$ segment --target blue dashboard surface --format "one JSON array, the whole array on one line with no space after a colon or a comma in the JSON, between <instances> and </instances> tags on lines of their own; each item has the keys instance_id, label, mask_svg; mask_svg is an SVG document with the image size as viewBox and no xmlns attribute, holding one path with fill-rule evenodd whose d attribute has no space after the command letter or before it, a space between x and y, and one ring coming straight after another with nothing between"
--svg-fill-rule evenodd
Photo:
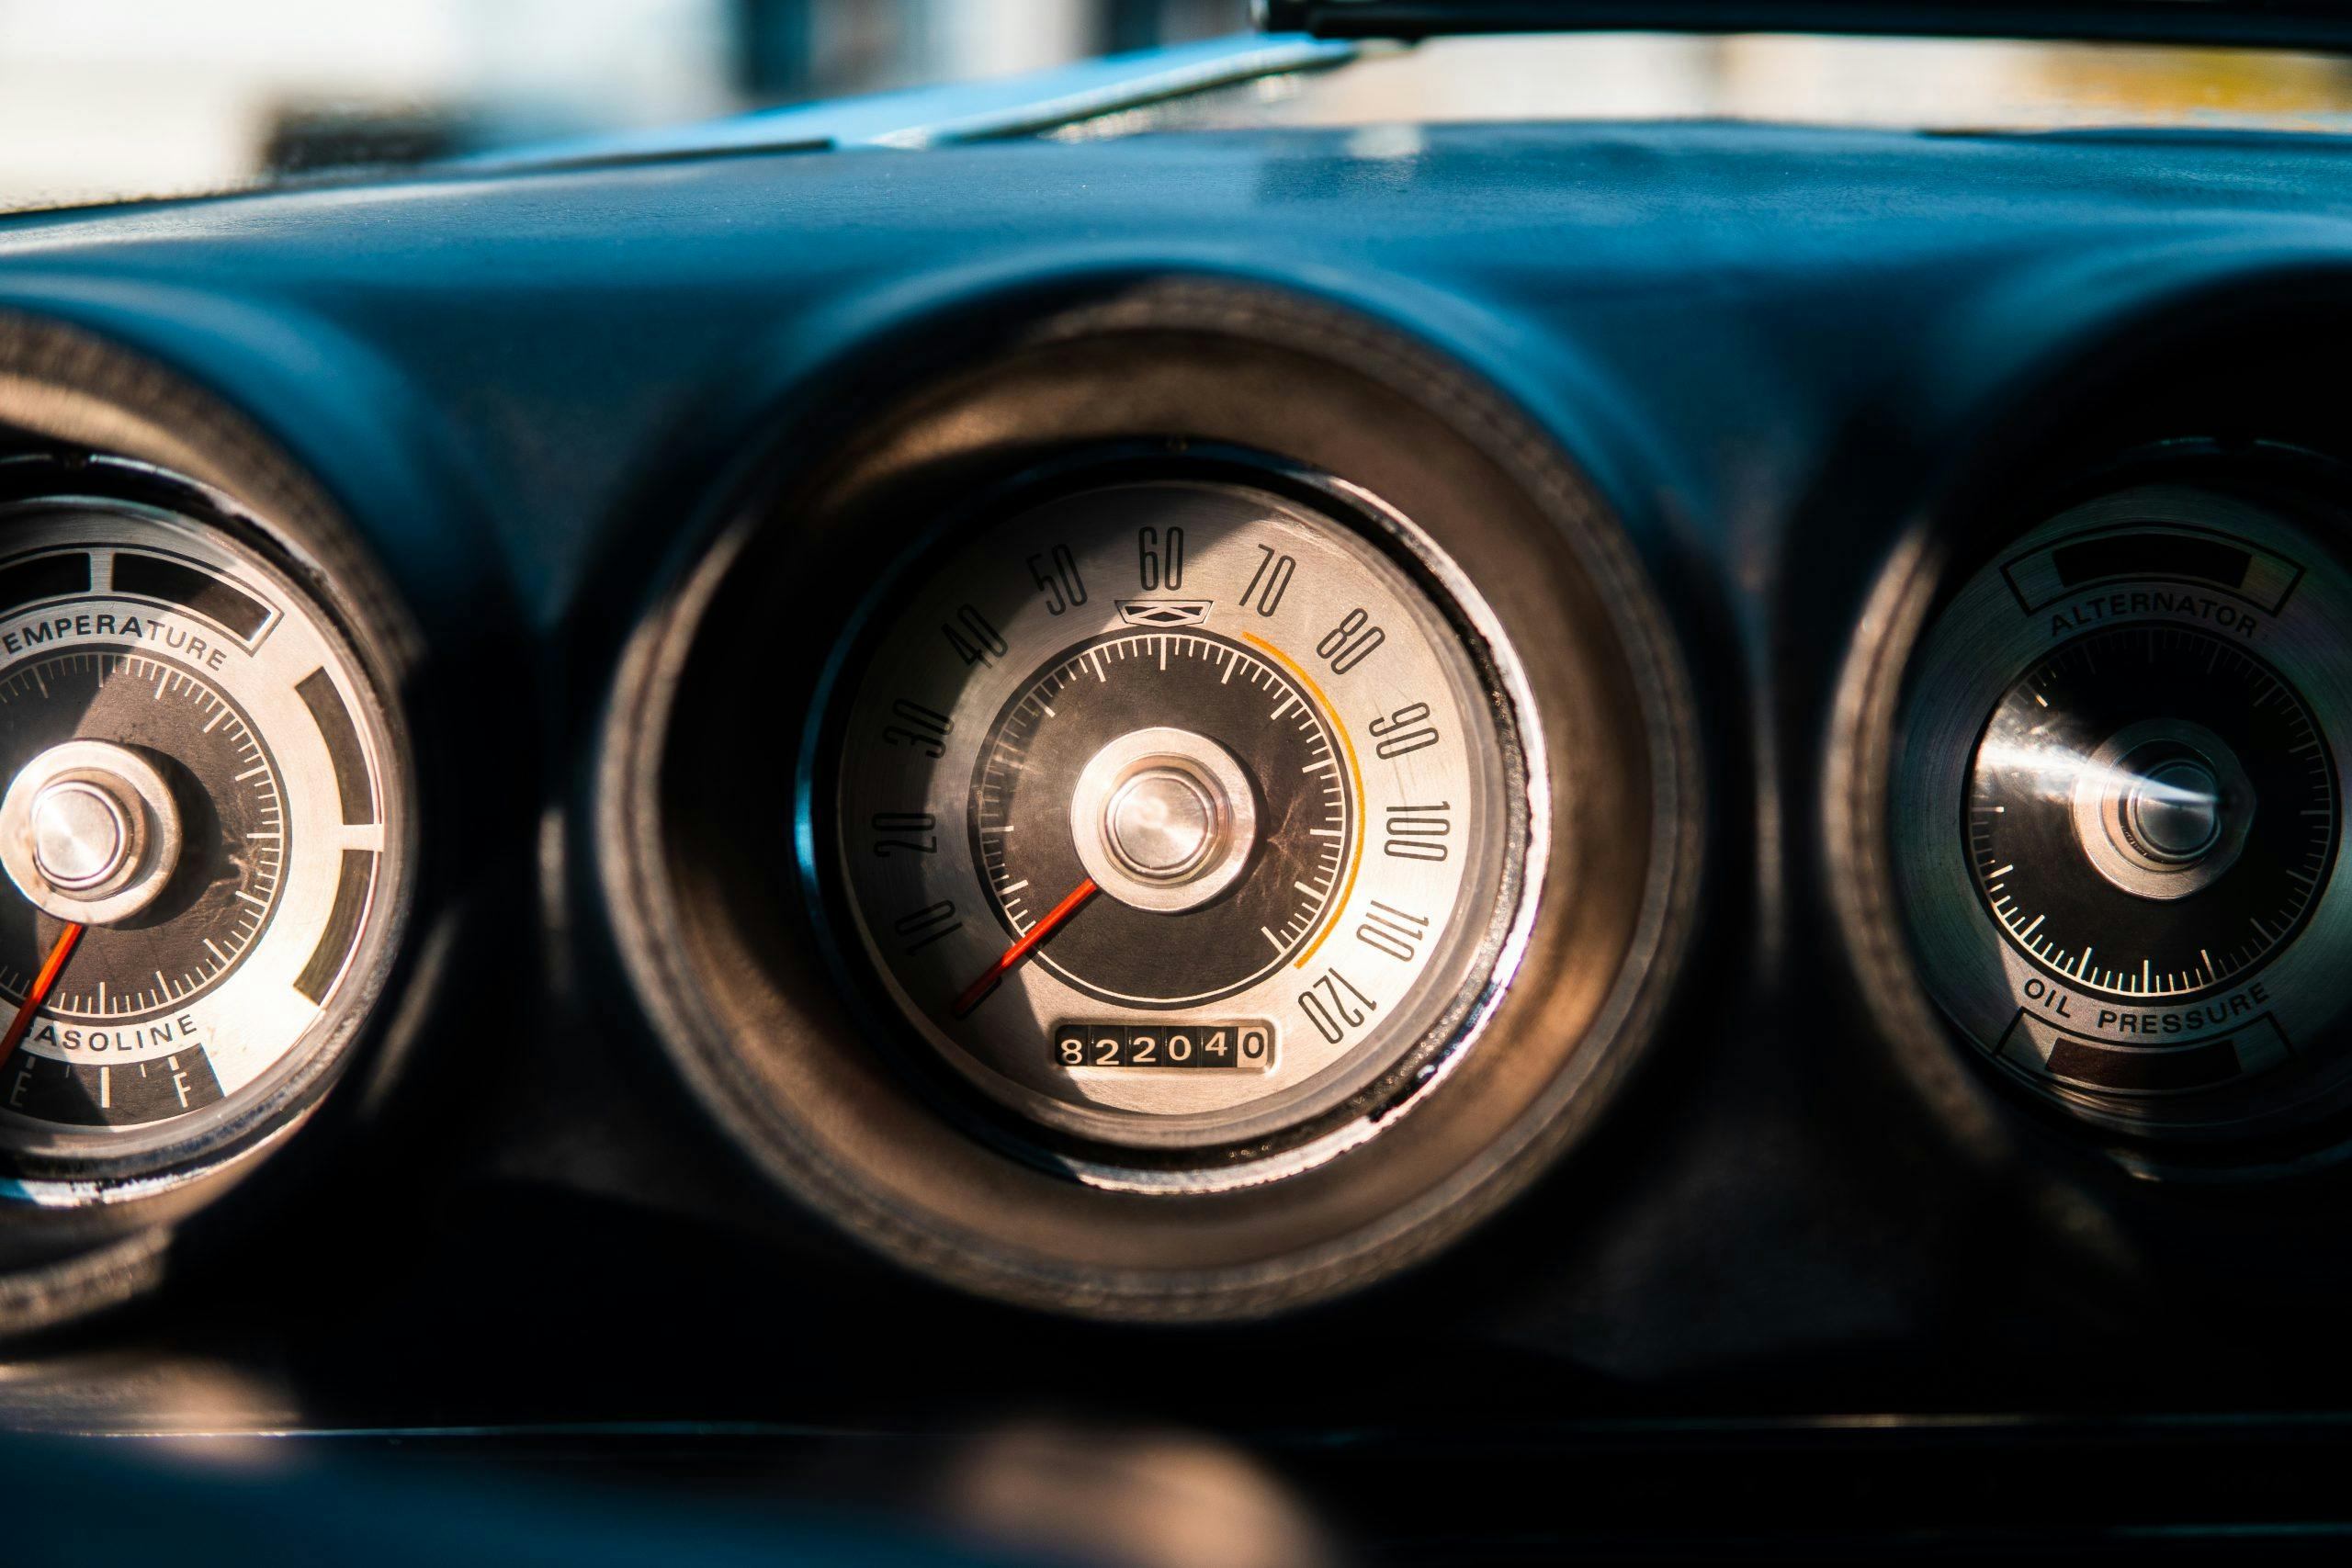
<instances>
[{"instance_id":1,"label":"blue dashboard surface","mask_svg":"<svg viewBox=\"0 0 2352 1568\"><path fill-rule=\"evenodd\" d=\"M1400 322L1502 387L1560 433L1639 525L1736 538L1781 511L1840 427L1865 415L1927 449L1945 446L2003 388L2174 298L2342 260L2352 239L2346 154L2329 139L2181 134L1973 137L1697 126L1478 127L1153 136L1088 143L1014 142L910 152L784 153L615 168L443 177L17 218L0 230L0 287L10 302L76 320L174 363L237 400L367 515L379 489L339 437L354 424L389 426L446 471L441 506L469 513L537 616L558 616L602 541L636 524L625 504L740 447L784 398L889 373L874 346L1002 298L1182 273L1250 277L1325 297Z\"/></svg>"}]
</instances>

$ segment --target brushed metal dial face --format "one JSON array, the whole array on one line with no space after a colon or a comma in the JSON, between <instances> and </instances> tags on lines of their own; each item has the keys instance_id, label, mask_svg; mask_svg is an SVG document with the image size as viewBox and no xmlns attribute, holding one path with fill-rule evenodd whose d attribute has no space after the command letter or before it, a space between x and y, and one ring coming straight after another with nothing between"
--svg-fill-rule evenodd
<instances>
[{"instance_id":1,"label":"brushed metal dial face","mask_svg":"<svg viewBox=\"0 0 2352 1568\"><path fill-rule=\"evenodd\" d=\"M304 594L218 532L152 508L103 501L19 503L0 523L0 1009L15 1018L0 1076L0 1145L62 1156L187 1145L258 1101L342 1028L348 976L380 942L401 801L373 692L342 637Z\"/></svg>"},{"instance_id":2,"label":"brushed metal dial face","mask_svg":"<svg viewBox=\"0 0 2352 1568\"><path fill-rule=\"evenodd\" d=\"M1499 942L1525 887L1526 795L1518 737L1474 646L1430 581L1352 525L1270 492L1228 484L1153 480L1067 494L1001 522L919 569L888 593L849 681L831 805L835 856L856 943L910 1027L970 1083L1042 1126L1116 1145L1170 1149L1261 1137L1337 1106L1464 1025L1495 980Z\"/></svg>"},{"instance_id":3,"label":"brushed metal dial face","mask_svg":"<svg viewBox=\"0 0 2352 1568\"><path fill-rule=\"evenodd\" d=\"M2352 734L2352 582L2326 546L2288 517L2220 491L2152 485L2080 506L2023 537L1960 592L1921 645L1898 754L1894 845L1915 948L1928 988L1968 1042L2030 1089L2095 1125L2144 1134L2210 1137L2287 1126L2342 1103L2352 1089L2352 1056L2336 1043L2351 997L2341 978L2352 953L2352 892L2339 874L2344 747Z\"/></svg>"}]
</instances>

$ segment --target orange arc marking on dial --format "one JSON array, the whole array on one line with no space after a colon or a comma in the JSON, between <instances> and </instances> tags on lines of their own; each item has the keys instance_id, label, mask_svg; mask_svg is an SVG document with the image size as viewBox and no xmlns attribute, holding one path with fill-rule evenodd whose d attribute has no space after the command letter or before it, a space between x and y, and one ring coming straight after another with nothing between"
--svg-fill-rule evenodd
<instances>
[{"instance_id":1,"label":"orange arc marking on dial","mask_svg":"<svg viewBox=\"0 0 2352 1568\"><path fill-rule=\"evenodd\" d=\"M1238 636L1281 662L1306 687L1340 737L1346 760L1351 800L1354 807L1355 829L1347 874L1339 898L1333 904L1324 924L1293 965L1303 969L1332 931L1346 908L1362 864L1364 835L1364 796L1356 752L1350 735L1331 702L1318 685L1296 662L1268 641L1243 630Z\"/></svg>"}]
</instances>

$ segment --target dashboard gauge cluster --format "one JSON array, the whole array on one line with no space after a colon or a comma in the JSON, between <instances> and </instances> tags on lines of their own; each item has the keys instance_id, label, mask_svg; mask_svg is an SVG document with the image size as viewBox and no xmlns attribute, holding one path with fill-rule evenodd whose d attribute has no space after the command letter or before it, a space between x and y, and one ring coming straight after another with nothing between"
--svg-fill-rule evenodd
<instances>
[{"instance_id":1,"label":"dashboard gauge cluster","mask_svg":"<svg viewBox=\"0 0 2352 1568\"><path fill-rule=\"evenodd\" d=\"M2341 1111L2352 1088L2352 1056L2342 1042L2352 955L2352 888L2340 874L2345 748L2352 730L2352 585L2333 542L2291 504L2191 483L2147 483L2089 501L2030 530L1957 590L1918 648L1892 791L1894 863L1923 982L1962 1040L2003 1078L2083 1127L2143 1141L2221 1143L2290 1133Z\"/></svg>"},{"instance_id":2,"label":"dashboard gauge cluster","mask_svg":"<svg viewBox=\"0 0 2352 1568\"><path fill-rule=\"evenodd\" d=\"M1363 1285L1461 1232L1588 1126L1650 1032L1688 911L1697 809L1679 667L1617 525L1539 440L1491 445L1393 389L1439 387L1516 431L1490 393L1353 318L1257 290L1202 285L1057 317L869 417L850 451L759 492L645 639L609 718L602 858L624 960L687 1081L776 1184L905 1264L1029 1305L1127 1318L1253 1316ZM727 672L758 668L764 736L747 739ZM810 584L860 584L840 603L812 601Z\"/></svg>"}]
</instances>

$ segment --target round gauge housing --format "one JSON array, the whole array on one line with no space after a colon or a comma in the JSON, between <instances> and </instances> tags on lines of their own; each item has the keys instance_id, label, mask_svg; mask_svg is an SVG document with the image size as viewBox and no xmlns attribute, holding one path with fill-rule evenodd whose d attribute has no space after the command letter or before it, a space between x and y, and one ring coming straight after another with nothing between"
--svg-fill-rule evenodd
<instances>
[{"instance_id":1,"label":"round gauge housing","mask_svg":"<svg viewBox=\"0 0 2352 1568\"><path fill-rule=\"evenodd\" d=\"M953 360L877 403L822 415L662 596L615 688L595 816L603 910L641 1004L697 1099L775 1187L910 1269L1012 1302L1088 1315L1169 1320L1261 1316L1360 1287L1426 1257L1494 1209L1592 1125L1648 1042L1690 929L1698 843L1695 747L1683 669L1621 525L1525 418L1453 366L1358 316L1251 285L1124 286L1058 311L931 323L908 341Z\"/></svg>"},{"instance_id":2,"label":"round gauge housing","mask_svg":"<svg viewBox=\"0 0 2352 1568\"><path fill-rule=\"evenodd\" d=\"M850 936L900 1021L958 1075L1035 1132L1132 1149L1199 1149L1307 1138L1326 1117L1461 1040L1511 976L1530 879L1529 746L1485 611L1402 519L1354 520L1257 485L1172 478L1080 488L991 519L899 574L842 659L841 706L807 782L814 876L837 878Z\"/></svg>"},{"instance_id":3,"label":"round gauge housing","mask_svg":"<svg viewBox=\"0 0 2352 1568\"><path fill-rule=\"evenodd\" d=\"M389 962L404 864L405 776L366 668L327 610L227 523L227 504L138 466L96 459L71 476L42 468L53 486L0 506L0 1004L11 1019L0 1060L0 1156L44 1205L136 1196L284 1132L323 1084ZM189 512L107 492L110 475L143 494L178 493Z\"/></svg>"},{"instance_id":4,"label":"round gauge housing","mask_svg":"<svg viewBox=\"0 0 2352 1568\"><path fill-rule=\"evenodd\" d=\"M2083 1123L2145 1137L2216 1139L2281 1130L2340 1107L2352 1088L2352 1058L2337 1041L2348 1002L2340 975L2352 955L2352 892L2339 877L2344 748L2352 727L2352 580L2313 532L2287 512L2212 489L2149 484L2079 505L2027 534L1960 589L1923 638L1902 724L1892 807L1895 871L1922 978L1960 1034L2012 1082Z\"/></svg>"}]
</instances>

